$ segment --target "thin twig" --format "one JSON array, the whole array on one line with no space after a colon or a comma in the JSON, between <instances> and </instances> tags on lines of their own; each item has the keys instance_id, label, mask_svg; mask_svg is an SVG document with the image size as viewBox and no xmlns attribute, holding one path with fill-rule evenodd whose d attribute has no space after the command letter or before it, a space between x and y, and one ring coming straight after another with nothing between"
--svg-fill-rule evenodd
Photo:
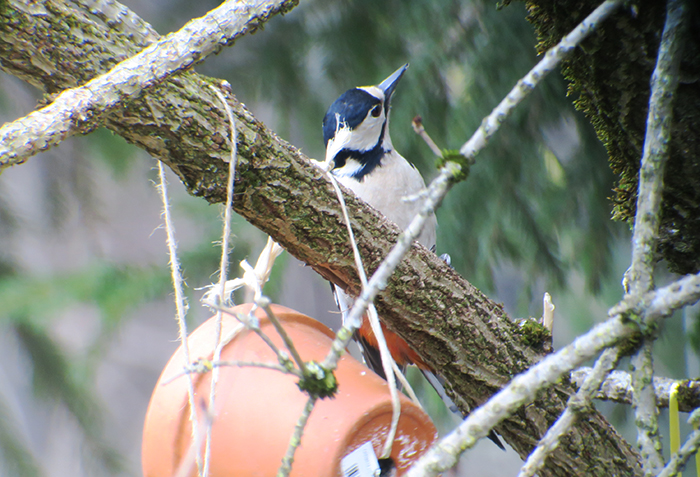
<instances>
[{"instance_id":1,"label":"thin twig","mask_svg":"<svg viewBox=\"0 0 700 477\"><path fill-rule=\"evenodd\" d=\"M692 456L697 453L700 448L700 431L694 430L681 448L678 453L674 453L669 461L657 477L674 477L678 472L682 471L688 460Z\"/></svg>"},{"instance_id":2,"label":"thin twig","mask_svg":"<svg viewBox=\"0 0 700 477\"><path fill-rule=\"evenodd\" d=\"M231 219L233 207L234 182L237 154L237 142L235 120L229 104L219 90L210 85L211 90L217 95L227 114L230 127L231 155L230 157L226 191L227 197L224 209L223 228L221 246L221 255L219 273L218 302L223 305L225 286L227 280L229 244L231 233ZM203 476L207 477L209 473L211 451L212 429L212 422L216 415L215 406L216 391L219 375L219 371L216 366L212 371L209 399L209 414L213 417L206 429L206 434ZM221 343L222 313L220 309L216 314L215 321L215 332L213 361L219 361L223 347L226 343ZM222 86L226 87L228 83Z\"/></svg>"},{"instance_id":3,"label":"thin twig","mask_svg":"<svg viewBox=\"0 0 700 477\"><path fill-rule=\"evenodd\" d=\"M182 347L185 367L190 366L190 357L187 337L188 335L185 317L188 307L184 296L182 275L178 258L174 226L171 219L169 198L167 192L167 182L162 162L158 160L159 182L158 188L163 206L163 214L166 232L166 241L168 249L171 274L175 296L176 316L179 332L179 338ZM200 442L199 429L195 404L194 384L191 375L188 374L187 379L189 417L192 428L192 443ZM202 472L202 460L198 446L195 458L200 476Z\"/></svg>"},{"instance_id":4,"label":"thin twig","mask_svg":"<svg viewBox=\"0 0 700 477\"><path fill-rule=\"evenodd\" d=\"M200 374L209 372L218 367L258 367L280 371L286 374L292 374L301 378L301 373L295 368L289 369L277 363L270 363L250 361L232 360L221 360L216 362L207 360L199 360L175 375L162 381L160 385L164 386L172 382L185 374Z\"/></svg>"},{"instance_id":5,"label":"thin twig","mask_svg":"<svg viewBox=\"0 0 700 477\"><path fill-rule=\"evenodd\" d=\"M174 375L168 378L161 381L161 386L166 386L180 377L189 374L201 374L206 373L211 371L213 367L211 361L203 358L201 358L196 361L187 366L186 366Z\"/></svg>"},{"instance_id":6,"label":"thin twig","mask_svg":"<svg viewBox=\"0 0 700 477\"><path fill-rule=\"evenodd\" d=\"M261 330L258 319L253 314L253 309L246 315L228 310L224 307L223 310L240 321L245 327L258 335L268 346L278 358L284 357L284 355L274 342Z\"/></svg>"},{"instance_id":7,"label":"thin twig","mask_svg":"<svg viewBox=\"0 0 700 477\"><path fill-rule=\"evenodd\" d=\"M279 470L278 469L277 477L286 477L290 474L292 465L294 460L294 455L296 450L300 444L304 429L317 399L310 396L296 424L286 453L282 460L282 463Z\"/></svg>"},{"instance_id":8,"label":"thin twig","mask_svg":"<svg viewBox=\"0 0 700 477\"><path fill-rule=\"evenodd\" d=\"M655 376L653 381L657 404L661 408L668 408L671 389L676 386L681 392L679 398L679 408L681 412L690 412L696 408L700 407L700 380L676 380L668 378ZM625 404L631 404L633 392L630 374L624 371L613 371L603 383L596 395L595 399L612 401ZM580 387L585 379L592 370L588 366L574 370L571 374L571 380L576 386Z\"/></svg>"},{"instance_id":9,"label":"thin twig","mask_svg":"<svg viewBox=\"0 0 700 477\"><path fill-rule=\"evenodd\" d=\"M275 315L271 308L269 300L265 299L266 300L259 300L258 304L265 312L269 320L273 325L277 332L279 334L296 363L303 376L308 373L307 372L305 364L293 342L280 322Z\"/></svg>"},{"instance_id":10,"label":"thin twig","mask_svg":"<svg viewBox=\"0 0 700 477\"><path fill-rule=\"evenodd\" d=\"M423 125L421 116L415 116L412 122L412 126L415 132L424 140L431 150L436 156L441 158L443 155L441 150L428 134L425 130Z\"/></svg>"},{"instance_id":11,"label":"thin twig","mask_svg":"<svg viewBox=\"0 0 700 477\"><path fill-rule=\"evenodd\" d=\"M292 374L298 377L302 377L298 370L294 369L289 369L276 363L255 362L251 361L227 360L222 360L217 362L212 362L212 367L255 367L269 369L279 371L288 374Z\"/></svg>"},{"instance_id":12,"label":"thin twig","mask_svg":"<svg viewBox=\"0 0 700 477\"><path fill-rule=\"evenodd\" d=\"M569 399L566 409L559 418L548 430L519 472L518 477L531 477L543 467L546 459L557 447L561 438L572 426L582 414L591 410L591 403L594 395L608 374L616 365L619 358L619 348L610 348L604 351L596 363L592 372L588 375L579 391Z\"/></svg>"},{"instance_id":13,"label":"thin twig","mask_svg":"<svg viewBox=\"0 0 700 477\"><path fill-rule=\"evenodd\" d=\"M238 320L241 325L247 329L257 334L273 352L283 366L289 359L286 353L282 352L277 346L260 328L258 319L253 314L254 308L247 314L243 314L227 307L210 303L206 304L211 308L220 311L233 317ZM224 337L220 342L220 346L224 346L230 342L239 332L240 328L235 328Z\"/></svg>"},{"instance_id":14,"label":"thin twig","mask_svg":"<svg viewBox=\"0 0 700 477\"><path fill-rule=\"evenodd\" d=\"M641 295L653 288L653 271L656 260L655 254L660 218L660 209L663 187L663 178L670 140L674 93L678 84L678 70L680 64L684 9L683 0L669 0L667 4L667 14L654 72L652 76L650 101L640 174L636 215L632 244L632 263L626 275L631 294ZM633 369L632 382L634 390L633 405L638 432L637 443L642 456L643 467L646 475L656 475L664 464L658 432L658 409L652 383L653 373L652 353L654 336L649 335L631 361Z\"/></svg>"}]
</instances>

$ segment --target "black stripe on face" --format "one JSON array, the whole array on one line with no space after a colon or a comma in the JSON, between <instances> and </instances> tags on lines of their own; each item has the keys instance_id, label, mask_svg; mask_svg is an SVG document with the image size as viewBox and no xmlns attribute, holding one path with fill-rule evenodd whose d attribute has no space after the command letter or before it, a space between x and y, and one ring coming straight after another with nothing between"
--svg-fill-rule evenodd
<instances>
[{"instance_id":1,"label":"black stripe on face","mask_svg":"<svg viewBox=\"0 0 700 477\"><path fill-rule=\"evenodd\" d=\"M370 173L377 167L381 166L381 161L385 154L391 151L384 149L382 145L386 121L382 126L378 142L372 149L363 152L346 149L344 149L337 153L334 159L335 169L339 169L345 166L347 159L350 158L355 160L362 164L361 168L351 176L358 181L362 181L366 175Z\"/></svg>"}]
</instances>

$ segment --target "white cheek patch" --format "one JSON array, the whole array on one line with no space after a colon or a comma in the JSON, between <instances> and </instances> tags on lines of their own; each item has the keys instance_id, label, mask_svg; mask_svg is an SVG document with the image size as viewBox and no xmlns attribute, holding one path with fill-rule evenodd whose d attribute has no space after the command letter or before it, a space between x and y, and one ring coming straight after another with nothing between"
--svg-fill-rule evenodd
<instances>
[{"instance_id":1,"label":"white cheek patch","mask_svg":"<svg viewBox=\"0 0 700 477\"><path fill-rule=\"evenodd\" d=\"M326 164L330 164L330 162L334 160L335 156L348 145L351 141L352 132L346 123L340 121L340 115L336 113L336 130L333 138L328 141L325 160Z\"/></svg>"},{"instance_id":2,"label":"white cheek patch","mask_svg":"<svg viewBox=\"0 0 700 477\"><path fill-rule=\"evenodd\" d=\"M380 136L382 131L382 126L384 123L383 107L382 110L382 114L376 118L372 116L370 112L361 124L355 128L348 143L345 147L349 149L364 152L373 149L380 140Z\"/></svg>"},{"instance_id":3,"label":"white cheek patch","mask_svg":"<svg viewBox=\"0 0 700 477\"><path fill-rule=\"evenodd\" d=\"M351 130L346 123L342 123L342 126L336 129L335 135L328 143L326 154L326 163L331 168L334 175L341 177L352 176L360 170L363 166L360 162L352 158L348 157L343 167L335 168L335 163L332 167L330 165L334 160L337 154L342 150L347 148L352 149L353 137L356 132ZM338 117L335 118L338 122Z\"/></svg>"}]
</instances>

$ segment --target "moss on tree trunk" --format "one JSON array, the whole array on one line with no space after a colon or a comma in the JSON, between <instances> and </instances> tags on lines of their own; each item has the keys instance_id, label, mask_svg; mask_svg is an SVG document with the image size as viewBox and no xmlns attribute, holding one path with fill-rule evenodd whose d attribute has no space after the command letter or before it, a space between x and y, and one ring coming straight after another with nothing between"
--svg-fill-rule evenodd
<instances>
[{"instance_id":1,"label":"moss on tree trunk","mask_svg":"<svg viewBox=\"0 0 700 477\"><path fill-rule=\"evenodd\" d=\"M562 71L569 84L569 93L575 100L575 105L587 115L608 152L610 167L619 176L614 195L614 217L633 225L637 195L638 174L643 148L652 74L664 24L666 8L665 2L654 0L640 0L622 8L604 23L599 33L588 38L563 65ZM691 1L688 33L684 41L680 83L676 92L669 160L666 167L658 252L668 261L670 270L682 274L700 272L700 5ZM600 0L527 0L528 18L535 28L539 39L538 51L543 52L555 44L599 4Z\"/></svg>"}]
</instances>

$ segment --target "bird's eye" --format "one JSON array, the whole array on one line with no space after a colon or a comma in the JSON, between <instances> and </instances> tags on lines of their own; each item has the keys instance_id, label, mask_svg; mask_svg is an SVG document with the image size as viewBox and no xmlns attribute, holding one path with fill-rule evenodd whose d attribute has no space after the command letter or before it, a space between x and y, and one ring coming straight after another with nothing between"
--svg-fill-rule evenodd
<instances>
[{"instance_id":1,"label":"bird's eye","mask_svg":"<svg viewBox=\"0 0 700 477\"><path fill-rule=\"evenodd\" d=\"M381 105L377 105L372 109L371 114L375 118L380 116L381 112Z\"/></svg>"}]
</instances>

